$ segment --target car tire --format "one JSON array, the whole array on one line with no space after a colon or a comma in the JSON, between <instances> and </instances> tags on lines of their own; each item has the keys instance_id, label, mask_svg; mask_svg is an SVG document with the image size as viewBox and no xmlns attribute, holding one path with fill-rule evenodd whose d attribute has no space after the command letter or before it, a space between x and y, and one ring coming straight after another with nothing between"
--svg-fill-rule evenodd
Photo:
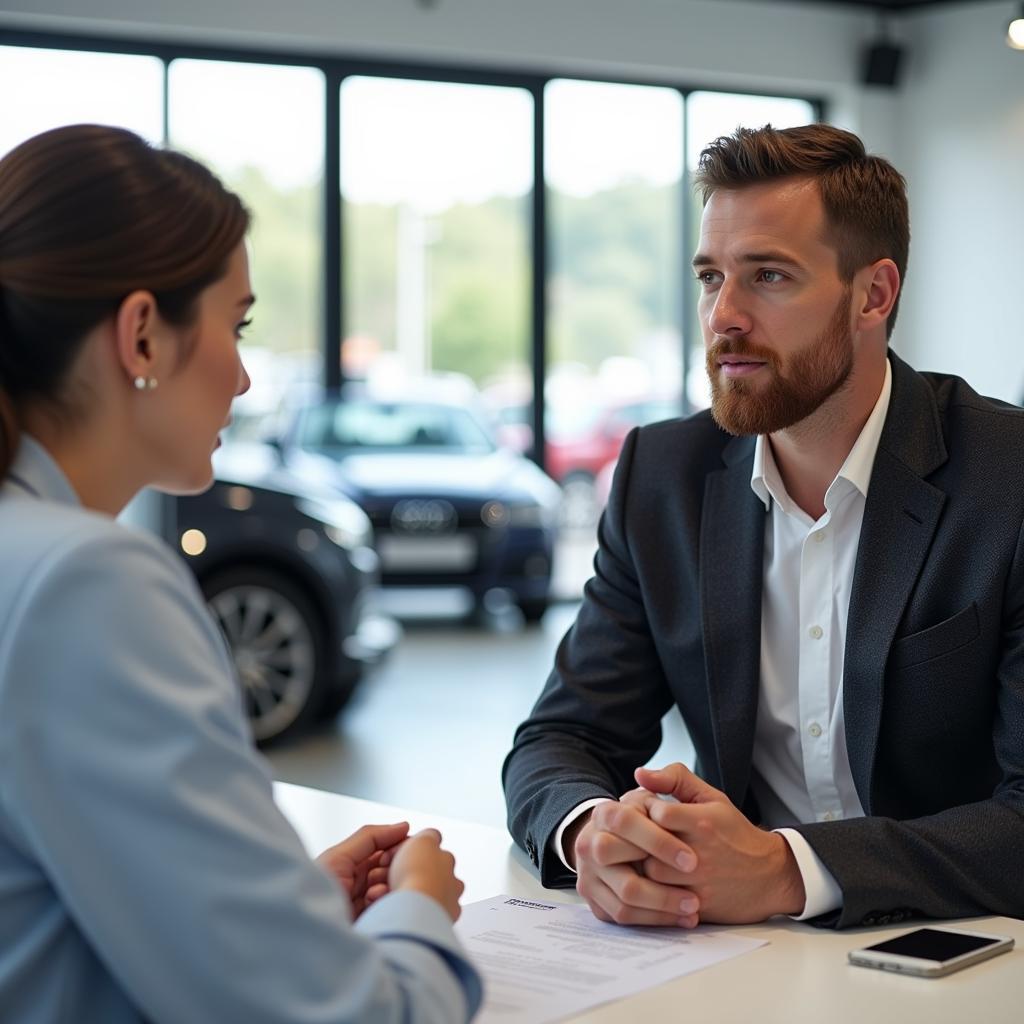
<instances>
[{"instance_id":1,"label":"car tire","mask_svg":"<svg viewBox=\"0 0 1024 1024\"><path fill-rule=\"evenodd\" d=\"M333 687L327 689L320 704L315 713L317 721L328 721L335 718L346 707L356 690L360 681L360 676L357 672L339 679Z\"/></svg>"},{"instance_id":2,"label":"car tire","mask_svg":"<svg viewBox=\"0 0 1024 1024\"><path fill-rule=\"evenodd\" d=\"M256 743L263 745L300 731L319 714L329 688L330 673L327 661L327 637L322 618L306 593L288 575L258 566L238 566L213 573L199 582L209 608L227 640L244 693L245 707Z\"/></svg>"},{"instance_id":3,"label":"car tire","mask_svg":"<svg viewBox=\"0 0 1024 1024\"><path fill-rule=\"evenodd\" d=\"M550 606L550 601L548 597L543 598L529 599L522 599L518 601L518 605L526 623L530 625L539 623Z\"/></svg>"}]
</instances>

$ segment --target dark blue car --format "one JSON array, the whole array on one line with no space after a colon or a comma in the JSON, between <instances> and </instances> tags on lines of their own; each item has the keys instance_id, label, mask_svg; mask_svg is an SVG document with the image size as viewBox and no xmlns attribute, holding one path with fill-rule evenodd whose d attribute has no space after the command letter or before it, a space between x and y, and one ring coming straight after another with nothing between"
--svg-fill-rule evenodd
<instances>
[{"instance_id":1,"label":"dark blue car","mask_svg":"<svg viewBox=\"0 0 1024 1024\"><path fill-rule=\"evenodd\" d=\"M555 483L527 458L497 446L484 418L461 402L428 395L381 396L353 386L337 397L324 397L302 405L282 443L285 460L299 473L302 455L327 456L339 463L341 485L366 513L373 526L383 585L406 587L458 586L467 589L479 605L492 590L506 593L516 602L527 622L538 622L548 607L560 493Z\"/></svg>"}]
</instances>

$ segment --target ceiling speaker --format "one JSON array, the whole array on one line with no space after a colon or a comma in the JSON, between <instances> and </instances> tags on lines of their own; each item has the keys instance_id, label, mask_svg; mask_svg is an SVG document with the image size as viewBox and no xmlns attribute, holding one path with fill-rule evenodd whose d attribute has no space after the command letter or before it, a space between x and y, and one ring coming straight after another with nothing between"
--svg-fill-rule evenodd
<instances>
[{"instance_id":1,"label":"ceiling speaker","mask_svg":"<svg viewBox=\"0 0 1024 1024\"><path fill-rule=\"evenodd\" d=\"M862 84L882 86L892 88L897 87L904 53L904 47L888 42L875 42L864 48L862 59L861 76Z\"/></svg>"}]
</instances>

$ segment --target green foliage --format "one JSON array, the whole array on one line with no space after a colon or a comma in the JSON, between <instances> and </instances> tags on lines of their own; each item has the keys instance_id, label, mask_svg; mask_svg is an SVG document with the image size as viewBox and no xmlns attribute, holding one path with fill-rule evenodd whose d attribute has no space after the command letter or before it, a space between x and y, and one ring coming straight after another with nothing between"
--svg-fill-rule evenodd
<instances>
[{"instance_id":1,"label":"green foliage","mask_svg":"<svg viewBox=\"0 0 1024 1024\"><path fill-rule=\"evenodd\" d=\"M480 205L460 205L447 210L437 218L437 238L431 249L431 344L433 369L463 372L480 382L511 365L530 365L529 318L529 251L526 201L496 197Z\"/></svg>"},{"instance_id":2,"label":"green foliage","mask_svg":"<svg viewBox=\"0 0 1024 1024\"><path fill-rule=\"evenodd\" d=\"M343 213L345 231L343 251L346 326L348 334L368 336L377 340L383 349L392 350L396 344L396 280L398 207L373 204L346 204Z\"/></svg>"},{"instance_id":3,"label":"green foliage","mask_svg":"<svg viewBox=\"0 0 1024 1024\"><path fill-rule=\"evenodd\" d=\"M645 335L678 321L680 272L678 189L626 184L585 198L551 193L549 209L551 229L550 306L551 362L576 361L595 369L608 356L635 353ZM457 205L427 218L423 264L429 289L431 368L466 373L479 382L530 361L529 312L529 198L494 197L482 203ZM228 180L254 212L252 276L258 302L251 341L281 351L319 350L322 345L321 304L321 201L319 185L287 190L276 189L256 168L246 168ZM385 352L396 347L399 207L374 204L345 205L344 261L347 334L369 337Z\"/></svg>"},{"instance_id":4,"label":"green foliage","mask_svg":"<svg viewBox=\"0 0 1024 1024\"><path fill-rule=\"evenodd\" d=\"M644 335L678 322L680 274L678 189L637 184L627 184L583 198L553 193L550 200L552 245L551 271L554 288L551 316L551 360L580 362L595 369L605 357L633 353Z\"/></svg>"},{"instance_id":5,"label":"green foliage","mask_svg":"<svg viewBox=\"0 0 1024 1024\"><path fill-rule=\"evenodd\" d=\"M275 188L257 168L247 167L227 181L228 186L239 193L253 214L253 222L250 234L251 272L254 294L258 297L248 341L283 352L316 351L322 350L322 286L321 203L319 187L312 185L285 191Z\"/></svg>"}]
</instances>

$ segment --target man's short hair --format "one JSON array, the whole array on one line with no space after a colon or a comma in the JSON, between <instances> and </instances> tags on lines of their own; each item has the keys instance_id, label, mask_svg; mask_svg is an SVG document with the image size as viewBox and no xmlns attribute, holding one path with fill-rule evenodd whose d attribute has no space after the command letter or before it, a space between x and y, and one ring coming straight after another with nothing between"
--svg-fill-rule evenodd
<instances>
[{"instance_id":1,"label":"man's short hair","mask_svg":"<svg viewBox=\"0 0 1024 1024\"><path fill-rule=\"evenodd\" d=\"M885 257L894 261L902 283L905 278L910 240L909 215L905 179L886 159L867 154L861 140L851 132L821 123L791 128L737 128L734 134L717 138L702 151L693 184L702 194L704 204L717 190L733 190L777 180L802 177L816 180L828 223L829 242L837 251L840 277L848 283L859 269ZM899 300L898 296L887 321L887 336L892 334Z\"/></svg>"}]
</instances>

